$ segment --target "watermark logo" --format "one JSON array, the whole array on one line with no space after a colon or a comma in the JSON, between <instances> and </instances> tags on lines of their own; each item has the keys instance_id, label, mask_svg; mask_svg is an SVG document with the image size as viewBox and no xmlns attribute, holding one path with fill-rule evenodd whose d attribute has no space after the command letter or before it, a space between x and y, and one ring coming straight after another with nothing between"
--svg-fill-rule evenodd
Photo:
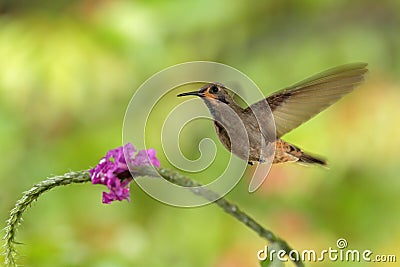
<instances>
[{"instance_id":1,"label":"watermark logo","mask_svg":"<svg viewBox=\"0 0 400 267\"><path fill-rule=\"evenodd\" d=\"M246 161L231 154L228 162L222 162L227 165L221 170L221 162L216 162L217 149L216 141L208 136L199 136L201 131L193 133L194 137L190 140L191 136L182 136L186 129L201 121L207 123L209 133L213 130L214 118L201 99L194 97L177 98L177 94L197 90L206 84L216 82L221 83L242 101L245 107L266 98L259 88L245 74L229 66L217 62L200 62L190 62L172 66L157 73L144 82L135 92L127 108L124 119L123 134L123 143L133 143L141 149L162 145L162 151L157 149L159 158L164 157L172 167L190 173L200 173L209 168L216 168L217 177L208 177L208 184L202 186L217 193L216 197L222 197L232 190L242 177L248 165ZM138 179L134 180L147 194L160 201L171 205L183 207L191 207L205 205L218 199L206 199L196 195L186 188L171 183L163 179ZM261 149L267 152L265 163L253 167L253 175L249 187L249 192L255 191L266 178L271 167L276 145L271 142ZM229 121L234 121L235 128L227 133L231 140L239 137L241 142L231 142L231 150L235 152L235 146L245 144L249 140L244 124L233 110L224 113L231 114ZM258 122L259 128L264 135L263 130L275 133L275 127L272 113L266 101L264 105L257 105L258 110L252 110ZM185 145L190 144L191 148L198 148L200 156L194 159L186 158L180 140L181 136L186 140ZM230 109L229 105L225 105L221 108ZM217 121L223 126L225 121ZM274 135L272 140L276 140Z\"/></svg>"},{"instance_id":2,"label":"watermark logo","mask_svg":"<svg viewBox=\"0 0 400 267\"><path fill-rule=\"evenodd\" d=\"M339 238L336 243L336 244L339 249L343 249L347 247L348 245L347 240L343 238Z\"/></svg>"},{"instance_id":3,"label":"watermark logo","mask_svg":"<svg viewBox=\"0 0 400 267\"><path fill-rule=\"evenodd\" d=\"M312 262L322 262L326 261L339 262L387 262L397 262L397 256L393 254L376 254L366 248L366 250L348 249L348 244L347 240L343 238L339 238L336 243L336 247L332 247L319 251L311 250L313 249L300 251L294 250L287 251L278 248L266 246L257 252L257 258L261 261L278 261L285 262L289 260L293 261Z\"/></svg>"}]
</instances>

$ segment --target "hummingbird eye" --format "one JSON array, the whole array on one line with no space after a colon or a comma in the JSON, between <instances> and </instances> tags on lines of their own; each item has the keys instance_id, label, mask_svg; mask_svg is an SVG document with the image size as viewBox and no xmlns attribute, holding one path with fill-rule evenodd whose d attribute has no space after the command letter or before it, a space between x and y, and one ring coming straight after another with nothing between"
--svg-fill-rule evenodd
<instances>
[{"instance_id":1,"label":"hummingbird eye","mask_svg":"<svg viewBox=\"0 0 400 267\"><path fill-rule=\"evenodd\" d=\"M209 92L213 94L218 93L219 89L216 85L212 85L209 90Z\"/></svg>"}]
</instances>

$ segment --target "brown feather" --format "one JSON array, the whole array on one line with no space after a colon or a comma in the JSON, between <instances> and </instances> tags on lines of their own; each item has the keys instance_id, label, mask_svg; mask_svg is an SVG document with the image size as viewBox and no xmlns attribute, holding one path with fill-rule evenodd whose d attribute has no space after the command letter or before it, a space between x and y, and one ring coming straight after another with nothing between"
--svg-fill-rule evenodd
<instances>
[{"instance_id":1,"label":"brown feather","mask_svg":"<svg viewBox=\"0 0 400 267\"><path fill-rule=\"evenodd\" d=\"M367 63L354 63L333 68L309 78L277 92L266 98L274 117L276 128L276 137L278 138L305 122L340 99L345 95L350 92L358 85L364 81L364 75L368 70L366 69ZM258 105L264 105L264 100L247 107L244 112L248 112L252 109L256 109Z\"/></svg>"}]
</instances>

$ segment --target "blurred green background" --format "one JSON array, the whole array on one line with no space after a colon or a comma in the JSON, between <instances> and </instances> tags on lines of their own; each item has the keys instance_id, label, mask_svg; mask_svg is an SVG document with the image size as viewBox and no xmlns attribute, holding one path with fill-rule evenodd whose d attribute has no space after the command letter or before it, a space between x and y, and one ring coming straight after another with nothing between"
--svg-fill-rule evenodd
<instances>
[{"instance_id":1,"label":"blurred green background","mask_svg":"<svg viewBox=\"0 0 400 267\"><path fill-rule=\"evenodd\" d=\"M245 177L227 197L297 249L314 249L318 251L336 246L337 238L346 238L350 249L370 249L376 254L395 254L400 262L400 197L399 161L400 135L400 1L348 1L340 0L318 1L158 1L109 1L105 0L55 1L1 0L0 6L0 144L2 155L1 169L0 220L4 225L10 210L23 191L49 176L94 166L107 150L121 145L122 122L126 106L137 87L153 74L174 64L195 60L209 60L228 64L245 73L259 85L265 94L294 83L312 74L337 65L358 61L368 62L370 71L367 82L348 97L283 138L309 151L326 156L330 164L330 170L293 164L274 166L262 188L252 195L247 193L248 181ZM102 187L87 184L57 188L45 194L27 211L17 236L21 264L25 266L206 266L221 267L258 266L256 252L264 247L265 241L213 205L191 209L171 207L156 201L132 184L132 201L101 205ZM186 151L189 157L198 156L197 143L205 134L214 137L212 122L206 122L200 131L186 131L192 135L184 137ZM327 261L322 263L306 263L310 266L396 266L388 263L348 263ZM219 162L209 168L218 174L224 163ZM168 166L158 142L157 147L164 166ZM217 140L220 155L229 156Z\"/></svg>"}]
</instances>

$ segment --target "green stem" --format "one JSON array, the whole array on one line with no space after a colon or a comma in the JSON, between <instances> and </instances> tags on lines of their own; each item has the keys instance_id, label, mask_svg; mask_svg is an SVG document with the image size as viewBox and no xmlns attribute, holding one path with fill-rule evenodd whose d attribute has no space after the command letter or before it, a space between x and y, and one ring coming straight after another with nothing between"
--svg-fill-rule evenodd
<instances>
[{"instance_id":1,"label":"green stem","mask_svg":"<svg viewBox=\"0 0 400 267\"><path fill-rule=\"evenodd\" d=\"M5 262L5 266L17 266L16 262L15 257L17 253L15 248L15 244L19 244L15 240L16 231L22 220L22 216L27 207L31 205L33 201L37 200L40 195L49 190L57 186L67 185L74 183L83 183L91 181L89 173L86 169L85 171L72 172L62 175L49 178L35 185L29 190L23 193L22 198L17 201L15 207L11 210L9 219L7 220L7 224L5 228L5 234L4 238L5 242L4 246Z\"/></svg>"},{"instance_id":2,"label":"green stem","mask_svg":"<svg viewBox=\"0 0 400 267\"><path fill-rule=\"evenodd\" d=\"M57 186L66 185L76 183L85 183L91 181L88 171L84 171L72 172L62 175L49 178L35 185L29 190L23 193L22 199L18 200L15 206L11 211L5 229L4 244L5 266L16 266L15 257L17 253L15 248L15 244L19 244L15 240L16 231L21 222L23 214L27 207L43 193ZM276 244L288 254L292 250L288 244L283 240L275 236L271 231L264 228L251 217L242 211L235 205L218 195L214 192L203 187L198 183L176 172L166 169L160 168L159 173L163 178L177 185L188 187L193 193L201 196L206 199L211 200L229 214L258 234L261 237L272 243ZM135 172L138 176L147 175L152 175L148 168L144 168ZM296 266L300 267L304 266L301 261L295 261Z\"/></svg>"},{"instance_id":3,"label":"green stem","mask_svg":"<svg viewBox=\"0 0 400 267\"><path fill-rule=\"evenodd\" d=\"M261 237L265 239L271 243L277 244L279 248L283 249L287 256L293 250L287 243L287 242L274 235L272 231L266 229L251 217L244 212L239 209L238 206L231 203L222 197L218 196L215 192L206 189L200 184L176 172L169 170L160 168L159 171L160 175L165 179L175 184L189 188L194 187L191 191L195 194L199 195L207 199L211 200L215 200L214 203L224 210L227 213L231 215L238 220L255 232ZM294 262L297 267L304 267L303 261L299 260Z\"/></svg>"}]
</instances>

